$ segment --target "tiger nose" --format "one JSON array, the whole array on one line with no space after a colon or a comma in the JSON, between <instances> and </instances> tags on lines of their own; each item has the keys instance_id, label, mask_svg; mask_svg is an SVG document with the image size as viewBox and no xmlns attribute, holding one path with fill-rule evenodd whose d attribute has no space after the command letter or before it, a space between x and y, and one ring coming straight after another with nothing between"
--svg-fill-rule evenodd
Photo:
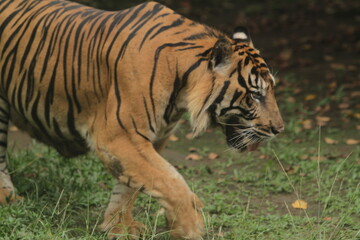
<instances>
[{"instance_id":1,"label":"tiger nose","mask_svg":"<svg viewBox=\"0 0 360 240\"><path fill-rule=\"evenodd\" d=\"M273 126L270 127L271 132L275 135L279 134L280 133L284 130L284 125L281 125L277 127Z\"/></svg>"}]
</instances>

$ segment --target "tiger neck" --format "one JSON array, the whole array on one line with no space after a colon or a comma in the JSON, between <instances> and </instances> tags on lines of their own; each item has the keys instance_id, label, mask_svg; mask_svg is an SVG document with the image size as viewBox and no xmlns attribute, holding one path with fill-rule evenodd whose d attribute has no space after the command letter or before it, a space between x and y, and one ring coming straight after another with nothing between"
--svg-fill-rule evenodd
<instances>
[{"instance_id":1,"label":"tiger neck","mask_svg":"<svg viewBox=\"0 0 360 240\"><path fill-rule=\"evenodd\" d=\"M187 52L187 56L180 54L177 57L177 78L174 83L174 89L178 89L179 92L177 100L178 106L182 106L183 109L190 114L190 120L195 134L198 134L206 130L210 123L210 118L207 113L208 103L211 98L211 94L213 90L213 74L208 70L209 60L208 55L216 39L212 41L208 41L206 45L209 46Z\"/></svg>"}]
</instances>

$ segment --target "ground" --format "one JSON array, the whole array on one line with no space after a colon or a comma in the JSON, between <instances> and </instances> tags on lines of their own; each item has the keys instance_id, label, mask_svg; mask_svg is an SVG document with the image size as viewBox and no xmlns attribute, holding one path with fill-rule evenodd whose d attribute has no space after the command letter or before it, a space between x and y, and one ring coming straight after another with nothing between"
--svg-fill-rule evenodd
<instances>
[{"instance_id":1,"label":"ground","mask_svg":"<svg viewBox=\"0 0 360 240\"><path fill-rule=\"evenodd\" d=\"M277 79L276 95L286 126L286 131L272 141L262 144L258 152L237 154L227 148L223 134L220 129L211 129L201 137L192 139L186 116L177 133L172 138L164 152L164 156L182 173L191 187L205 202L204 216L206 220L206 239L275 239L335 239L360 240L360 121L360 72L360 18L358 1L278 1L275 6L272 1L255 2L233 1L210 1L203 7L203 1L166 1L185 15L228 32L236 25L247 25L256 46L270 66ZM62 158L53 150L31 141L12 127L10 135L12 149L8 151L14 183L25 200L20 203L0 208L0 239L105 239L105 235L96 230L96 226L101 219L113 181L96 158L92 155L71 159ZM164 216L159 205L147 196L141 196L135 216L149 227L145 239L167 239ZM299 198L307 203L307 209L298 209L291 205Z\"/></svg>"}]
</instances>

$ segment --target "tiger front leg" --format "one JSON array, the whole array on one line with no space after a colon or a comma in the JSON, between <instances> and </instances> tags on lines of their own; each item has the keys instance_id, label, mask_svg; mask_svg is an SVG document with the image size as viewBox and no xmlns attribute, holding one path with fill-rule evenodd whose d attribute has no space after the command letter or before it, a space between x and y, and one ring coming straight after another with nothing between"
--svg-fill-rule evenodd
<instances>
[{"instance_id":1,"label":"tiger front leg","mask_svg":"<svg viewBox=\"0 0 360 240\"><path fill-rule=\"evenodd\" d=\"M156 152L151 143L146 143L134 146L127 138L119 138L109 144L101 145L108 147L99 148L97 152L100 157L113 176L117 178L119 182L133 189L137 189L157 199L161 205L165 208L167 221L170 228L170 233L174 239L184 239L197 240L202 239L203 229L203 220L201 212L202 204L196 195L190 190L182 176L164 159ZM113 236L110 232L109 237Z\"/></svg>"},{"instance_id":2,"label":"tiger front leg","mask_svg":"<svg viewBox=\"0 0 360 240\"><path fill-rule=\"evenodd\" d=\"M139 191L131 188L119 183L114 186L110 200L107 208L105 213L103 223L98 227L104 231L109 231L109 239L138 239L138 237L144 230L145 226L141 223L133 220L132 211L134 203L138 195Z\"/></svg>"}]
</instances>

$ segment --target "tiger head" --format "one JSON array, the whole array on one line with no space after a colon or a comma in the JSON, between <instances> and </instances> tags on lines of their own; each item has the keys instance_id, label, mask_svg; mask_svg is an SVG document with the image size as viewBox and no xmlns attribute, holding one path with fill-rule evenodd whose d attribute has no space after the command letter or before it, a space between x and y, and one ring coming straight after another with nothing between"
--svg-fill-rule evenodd
<instances>
[{"instance_id":1,"label":"tiger head","mask_svg":"<svg viewBox=\"0 0 360 240\"><path fill-rule=\"evenodd\" d=\"M199 124L194 124L195 130L195 134L198 126L203 130L209 125L221 126L226 134L227 142L229 146L238 150L242 151L246 150L251 151L256 149L260 142L270 139L284 130L284 124L277 105L274 94L275 80L264 61L259 54L259 51L255 49L247 31L243 28L238 28L235 32L232 40L225 37L218 40L212 48L209 57L207 73L207 78L213 83L210 91L197 114L191 114L191 119Z\"/></svg>"}]
</instances>

